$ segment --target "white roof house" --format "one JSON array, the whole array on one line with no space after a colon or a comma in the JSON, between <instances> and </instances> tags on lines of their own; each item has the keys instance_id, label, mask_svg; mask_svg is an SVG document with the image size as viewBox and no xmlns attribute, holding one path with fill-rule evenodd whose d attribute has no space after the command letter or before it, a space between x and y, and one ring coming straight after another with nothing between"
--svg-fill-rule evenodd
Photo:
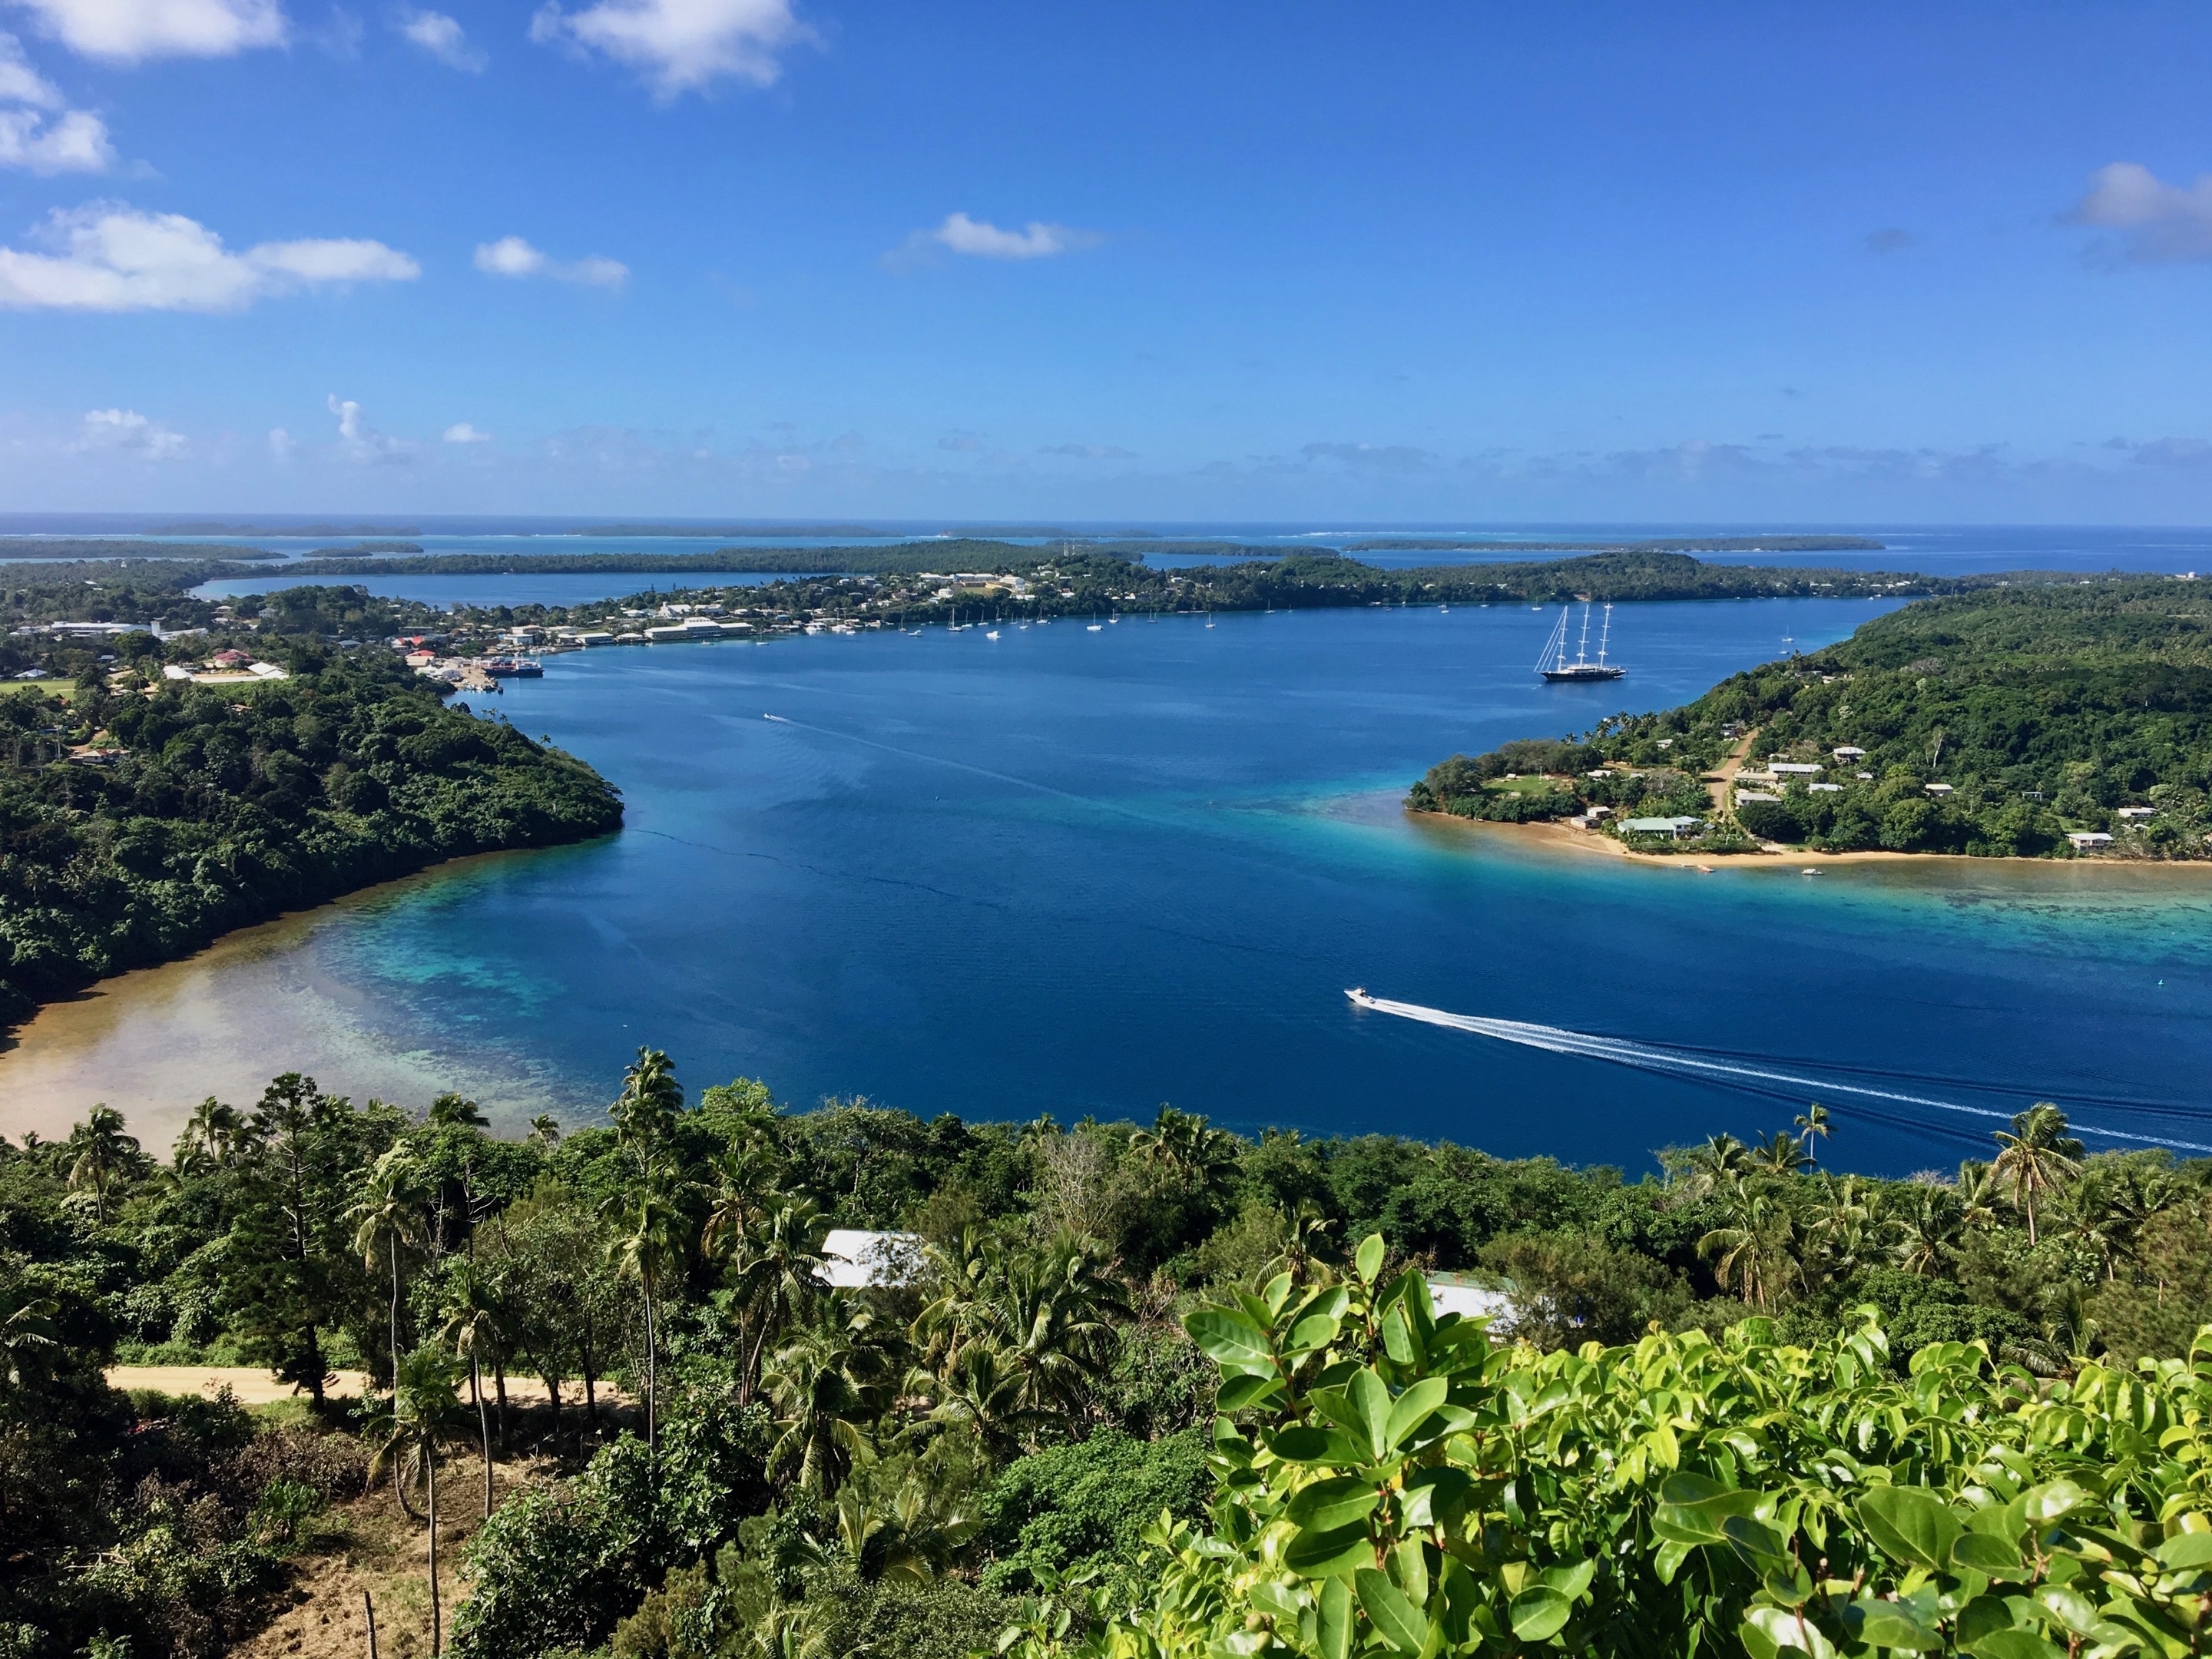
<instances>
[{"instance_id":1,"label":"white roof house","mask_svg":"<svg viewBox=\"0 0 2212 1659\"><path fill-rule=\"evenodd\" d=\"M823 1282L833 1287L847 1289L899 1287L912 1284L920 1274L923 1240L918 1234L835 1228L826 1234L822 1248Z\"/></svg>"},{"instance_id":2,"label":"white roof house","mask_svg":"<svg viewBox=\"0 0 2212 1659\"><path fill-rule=\"evenodd\" d=\"M1866 752L1863 748L1850 745L1843 745L1834 748L1832 751L1833 757L1839 760L1856 760L1864 758Z\"/></svg>"},{"instance_id":3,"label":"white roof house","mask_svg":"<svg viewBox=\"0 0 2212 1659\"><path fill-rule=\"evenodd\" d=\"M1808 776L1818 774L1825 769L1819 764L1808 763L1794 763L1784 761L1773 761L1769 763L1769 770L1778 775L1798 775Z\"/></svg>"},{"instance_id":4,"label":"white roof house","mask_svg":"<svg viewBox=\"0 0 2212 1659\"><path fill-rule=\"evenodd\" d=\"M1699 833L1704 827L1702 819L1692 817L1638 817L1623 820L1622 828L1628 832L1678 838Z\"/></svg>"},{"instance_id":5,"label":"white roof house","mask_svg":"<svg viewBox=\"0 0 2212 1659\"><path fill-rule=\"evenodd\" d=\"M2134 805L2118 808L2116 816L2124 819L2144 819L2155 816L2158 809L2149 805Z\"/></svg>"},{"instance_id":6,"label":"white roof house","mask_svg":"<svg viewBox=\"0 0 2212 1659\"><path fill-rule=\"evenodd\" d=\"M1427 1281L1433 1311L1438 1318L1455 1312L1467 1318L1486 1317L1491 1320L1492 1329L1503 1331L1510 1325L1511 1301L1507 1292L1457 1282L1457 1275L1431 1276Z\"/></svg>"},{"instance_id":7,"label":"white roof house","mask_svg":"<svg viewBox=\"0 0 2212 1659\"><path fill-rule=\"evenodd\" d=\"M2077 849L2091 848L2112 845L2113 838L2110 834L2100 832L2069 832L2068 838L2072 846Z\"/></svg>"}]
</instances>

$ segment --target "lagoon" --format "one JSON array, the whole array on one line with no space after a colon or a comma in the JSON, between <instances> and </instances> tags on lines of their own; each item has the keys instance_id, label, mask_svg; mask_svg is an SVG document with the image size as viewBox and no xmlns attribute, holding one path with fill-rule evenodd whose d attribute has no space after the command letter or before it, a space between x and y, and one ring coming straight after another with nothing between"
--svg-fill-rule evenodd
<instances>
[{"instance_id":1,"label":"lagoon","mask_svg":"<svg viewBox=\"0 0 2212 1659\"><path fill-rule=\"evenodd\" d=\"M1865 601L1766 601L1622 607L1613 640L1632 676L1612 686L1544 687L1530 671L1553 617L1519 607L1293 612L980 629L682 646L563 656L495 704L501 714L588 759L626 791L629 827L595 845L458 865L244 936L40 1015L0 1060L0 1131L56 1133L99 1098L130 1111L155 1144L210 1089L243 1104L278 1069L418 1106L444 1086L474 1093L509 1125L536 1110L596 1115L639 1043L668 1048L692 1086L754 1074L797 1105L835 1093L973 1118L1149 1116L1165 1101L1243 1129L1386 1130L1642 1169L1659 1146L1784 1126L1810 1091L1741 1073L1804 1076L1993 1112L2057 1098L2085 1123L2212 1143L2197 1083L2212 1060L2212 871L1950 863L1839 866L1808 880L1787 860L1719 868L1627 862L1513 832L1409 820L1396 802L1435 758L1689 698L1735 668L1839 637L1879 609ZM1352 1009L1351 985L1409 1003L1705 1050L1735 1071L1692 1080L1528 1048ZM1990 1119L1824 1090L1838 1121L1834 1160L1887 1173L1946 1164L1986 1140Z\"/></svg>"}]
</instances>

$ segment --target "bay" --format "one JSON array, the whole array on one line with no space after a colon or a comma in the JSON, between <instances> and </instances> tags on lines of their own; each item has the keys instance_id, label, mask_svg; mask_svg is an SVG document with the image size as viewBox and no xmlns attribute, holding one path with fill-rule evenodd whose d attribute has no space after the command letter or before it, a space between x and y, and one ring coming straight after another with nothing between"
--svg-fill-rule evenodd
<instances>
[{"instance_id":1,"label":"bay","mask_svg":"<svg viewBox=\"0 0 2212 1659\"><path fill-rule=\"evenodd\" d=\"M495 703L496 713L591 761L626 792L629 827L592 846L466 862L231 939L194 960L125 977L36 1018L0 1059L0 1131L55 1133L106 1098L157 1146L204 1093L246 1102L278 1070L419 1107L440 1087L463 1088L510 1125L542 1109L578 1121L599 1113L639 1044L666 1047L693 1087L746 1073L801 1106L833 1094L976 1119L1150 1115L1165 1101L1236 1127L1447 1136L1496 1151L1645 1166L1656 1146L1781 1127L1813 1097L1838 1109L1837 1162L1892 1172L1951 1163L1994 1122L1943 1108L2006 1113L2041 1097L2120 1132L2210 1142L2198 1083L2211 1059L2212 872L1948 861L1836 866L1811 880L1785 860L1751 866L1632 862L1518 832L1409 819L1397 805L1407 783L1443 754L1584 727L1613 708L1669 706L1756 661L1838 638L1883 607L1862 601L1762 601L1622 607L1613 637L1631 678L1605 687L1544 687L1530 672L1553 616L1520 607L1297 612L1039 626L684 646L562 656ZM1342 995L1351 985L1408 1003L1705 1051L1704 1075L1657 1074L1358 1011Z\"/></svg>"}]
</instances>

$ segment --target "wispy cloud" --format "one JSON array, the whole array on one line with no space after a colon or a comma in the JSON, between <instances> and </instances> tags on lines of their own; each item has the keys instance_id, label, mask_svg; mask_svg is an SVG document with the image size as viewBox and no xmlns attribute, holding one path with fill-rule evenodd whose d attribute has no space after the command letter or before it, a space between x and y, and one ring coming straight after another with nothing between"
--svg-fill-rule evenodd
<instances>
[{"instance_id":1,"label":"wispy cloud","mask_svg":"<svg viewBox=\"0 0 2212 1659\"><path fill-rule=\"evenodd\" d=\"M433 10L410 10L401 13L393 25L402 36L427 54L450 67L471 73L478 73L487 66L487 56L470 42L461 24L450 15Z\"/></svg>"},{"instance_id":2,"label":"wispy cloud","mask_svg":"<svg viewBox=\"0 0 2212 1659\"><path fill-rule=\"evenodd\" d=\"M1405 473L1425 471L1437 465L1437 458L1426 450L1407 445L1374 445L1366 443L1316 442L1305 445L1300 452L1308 461L1324 460L1364 471Z\"/></svg>"},{"instance_id":3,"label":"wispy cloud","mask_svg":"<svg viewBox=\"0 0 2212 1659\"><path fill-rule=\"evenodd\" d=\"M1092 444L1063 443L1039 447L1036 453L1091 459L1133 459L1134 452L1117 446Z\"/></svg>"},{"instance_id":4,"label":"wispy cloud","mask_svg":"<svg viewBox=\"0 0 2212 1659\"><path fill-rule=\"evenodd\" d=\"M329 410L338 417L337 451L345 459L358 464L406 464L416 459L416 447L412 442L385 435L366 422L359 401L339 398L333 393L326 400Z\"/></svg>"},{"instance_id":5,"label":"wispy cloud","mask_svg":"<svg viewBox=\"0 0 2212 1659\"><path fill-rule=\"evenodd\" d=\"M896 247L887 252L879 261L886 269L902 271L934 262L945 254L1009 261L1024 261L1049 258L1094 246L1104 239L1097 233L1035 220L1018 229L1006 229L956 210L934 228L913 232Z\"/></svg>"},{"instance_id":6,"label":"wispy cloud","mask_svg":"<svg viewBox=\"0 0 2212 1659\"><path fill-rule=\"evenodd\" d=\"M573 12L550 0L534 16L529 33L535 42L568 46L579 52L600 54L641 71L659 98L665 101L727 77L764 88L780 78L783 53L817 37L795 15L789 0L604 0Z\"/></svg>"},{"instance_id":7,"label":"wispy cloud","mask_svg":"<svg viewBox=\"0 0 2212 1659\"><path fill-rule=\"evenodd\" d=\"M442 441L449 444L471 445L488 443L493 441L493 434L477 428L467 422L460 422L449 426L442 434Z\"/></svg>"},{"instance_id":8,"label":"wispy cloud","mask_svg":"<svg viewBox=\"0 0 2212 1659\"><path fill-rule=\"evenodd\" d=\"M477 246L473 258L476 268L485 274L508 278L543 277L594 287L617 289L625 284L630 271L619 261L594 255L572 261L556 261L521 237L510 235Z\"/></svg>"},{"instance_id":9,"label":"wispy cloud","mask_svg":"<svg viewBox=\"0 0 2212 1659\"><path fill-rule=\"evenodd\" d=\"M2106 165L2091 176L2090 188L2070 216L2075 223L2118 230L2123 257L2133 263L2169 263L2212 260L2212 173L2201 174L2187 186L2165 183L2141 164L2121 161Z\"/></svg>"},{"instance_id":10,"label":"wispy cloud","mask_svg":"<svg viewBox=\"0 0 2212 1659\"><path fill-rule=\"evenodd\" d=\"M249 49L281 46L287 37L287 21L276 0L16 0L38 16L40 30L82 55L125 64L159 57L225 57Z\"/></svg>"},{"instance_id":11,"label":"wispy cloud","mask_svg":"<svg viewBox=\"0 0 2212 1659\"><path fill-rule=\"evenodd\" d=\"M104 120L91 112L67 108L62 93L29 65L15 37L0 31L0 167L14 167L44 174L78 171L102 172L113 164L113 153Z\"/></svg>"},{"instance_id":12,"label":"wispy cloud","mask_svg":"<svg viewBox=\"0 0 2212 1659\"><path fill-rule=\"evenodd\" d=\"M262 243L237 254L226 249L219 235L184 216L145 214L121 204L97 203L52 214L37 234L54 252L0 248L0 308L122 312L153 310L214 312L241 310L259 299L307 288L414 279L421 269L411 258L379 241L360 239L324 239Z\"/></svg>"},{"instance_id":13,"label":"wispy cloud","mask_svg":"<svg viewBox=\"0 0 2212 1659\"><path fill-rule=\"evenodd\" d=\"M88 411L84 415L80 435L71 447L77 453L109 453L126 454L153 461L177 461L191 458L191 447L186 436L132 410L112 408Z\"/></svg>"}]
</instances>

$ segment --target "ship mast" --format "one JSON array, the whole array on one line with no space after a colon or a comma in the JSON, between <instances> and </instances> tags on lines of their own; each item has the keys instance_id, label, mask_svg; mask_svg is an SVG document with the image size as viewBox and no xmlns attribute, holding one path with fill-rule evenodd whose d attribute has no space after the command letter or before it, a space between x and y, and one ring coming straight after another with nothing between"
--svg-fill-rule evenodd
<instances>
[{"instance_id":1,"label":"ship mast","mask_svg":"<svg viewBox=\"0 0 2212 1659\"><path fill-rule=\"evenodd\" d=\"M1604 608L1601 624L1601 649L1598 662L1600 666L1605 665L1609 633L1610 616L1613 606L1610 601Z\"/></svg>"},{"instance_id":2,"label":"ship mast","mask_svg":"<svg viewBox=\"0 0 2212 1659\"><path fill-rule=\"evenodd\" d=\"M1586 655L1589 604L1585 600L1577 647L1577 667L1586 665Z\"/></svg>"}]
</instances>

